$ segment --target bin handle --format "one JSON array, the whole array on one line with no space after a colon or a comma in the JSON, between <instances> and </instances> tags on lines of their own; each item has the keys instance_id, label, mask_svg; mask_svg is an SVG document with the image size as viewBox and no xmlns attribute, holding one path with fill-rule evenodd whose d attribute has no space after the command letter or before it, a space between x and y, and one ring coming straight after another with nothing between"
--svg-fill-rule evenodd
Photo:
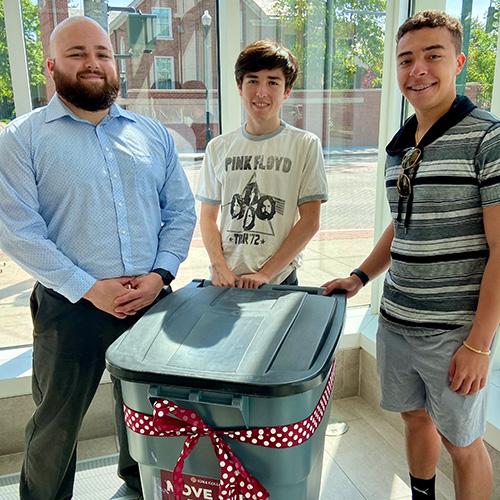
<instances>
[{"instance_id":1,"label":"bin handle","mask_svg":"<svg viewBox=\"0 0 500 500\"><path fill-rule=\"evenodd\" d=\"M149 395L152 407L155 399L169 399L178 402L186 402L232 409L236 410L240 413L244 426L248 428L250 420L248 399L239 395L213 395L200 390L173 390L169 391L165 386L151 385L149 391Z\"/></svg>"},{"instance_id":2,"label":"bin handle","mask_svg":"<svg viewBox=\"0 0 500 500\"><path fill-rule=\"evenodd\" d=\"M302 292L310 294L318 295L322 295L325 288L321 287L314 287L304 286L290 285L264 284L257 289L264 290L274 290L281 291L288 290ZM202 288L213 286L211 280L207 279L195 279L192 283L198 283L197 287ZM345 290L339 290L332 293L345 293Z\"/></svg>"}]
</instances>

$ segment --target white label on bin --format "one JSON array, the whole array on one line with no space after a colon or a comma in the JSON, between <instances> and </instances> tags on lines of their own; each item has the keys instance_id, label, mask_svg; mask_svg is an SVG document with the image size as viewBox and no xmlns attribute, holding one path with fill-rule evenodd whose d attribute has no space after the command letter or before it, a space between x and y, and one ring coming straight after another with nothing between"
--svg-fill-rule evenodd
<instances>
[{"instance_id":1,"label":"white label on bin","mask_svg":"<svg viewBox=\"0 0 500 500\"><path fill-rule=\"evenodd\" d=\"M219 484L219 480L214 478L184 474L183 473L184 485L182 500L215 500L218 498ZM160 472L162 500L174 500L173 483L173 471L161 470Z\"/></svg>"}]
</instances>

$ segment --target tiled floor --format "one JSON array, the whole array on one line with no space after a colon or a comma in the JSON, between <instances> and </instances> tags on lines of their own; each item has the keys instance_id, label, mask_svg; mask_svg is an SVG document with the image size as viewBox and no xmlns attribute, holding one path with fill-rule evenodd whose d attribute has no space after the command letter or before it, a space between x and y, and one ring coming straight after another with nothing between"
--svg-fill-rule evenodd
<instances>
[{"instance_id":1,"label":"tiled floor","mask_svg":"<svg viewBox=\"0 0 500 500\"><path fill-rule=\"evenodd\" d=\"M112 455L98 460L91 460L79 462L77 468L77 473L74 491L74 500L135 500L140 496L127 487L116 475L116 471L117 455ZM0 498L3 500L19 500L17 476L4 476L0 478Z\"/></svg>"},{"instance_id":2,"label":"tiled floor","mask_svg":"<svg viewBox=\"0 0 500 500\"><path fill-rule=\"evenodd\" d=\"M385 420L381 412L371 407L359 397L334 400L331 422L342 421L347 423L348 431L343 436L326 436L323 471L321 500L409 500L410 498L404 454L404 443L403 436ZM104 459L79 462L74 495L75 500L131 500L136 497L121 484L115 473L116 455ZM17 500L17 476L2 476L0 480L0 499L5 500ZM438 500L450 500L454 498L452 482L439 471L438 476Z\"/></svg>"}]
</instances>

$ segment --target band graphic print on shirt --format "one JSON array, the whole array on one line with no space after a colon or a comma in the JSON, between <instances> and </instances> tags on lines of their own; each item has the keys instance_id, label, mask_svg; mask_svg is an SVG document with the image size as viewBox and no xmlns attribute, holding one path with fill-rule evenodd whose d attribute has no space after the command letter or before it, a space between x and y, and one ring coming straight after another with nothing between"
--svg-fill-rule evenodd
<instances>
[{"instance_id":1,"label":"band graphic print on shirt","mask_svg":"<svg viewBox=\"0 0 500 500\"><path fill-rule=\"evenodd\" d=\"M252 136L246 133L245 127L214 138L207 146L197 190L197 198L204 204L220 207L219 224L223 254L229 268L237 275L257 273L280 248L299 218L300 206L310 201L327 201L328 190L320 140L312 133L292 127L282 121L280 129L269 136ZM299 253L285 268L272 279L272 283L280 283L302 264Z\"/></svg>"},{"instance_id":2,"label":"band graphic print on shirt","mask_svg":"<svg viewBox=\"0 0 500 500\"><path fill-rule=\"evenodd\" d=\"M233 194L229 206L231 218L231 225L228 229L229 237L229 241L237 245L261 245L265 243L265 236L275 236L275 232L273 226L273 220L277 214L283 215L285 206L285 201L270 194L262 192L256 178L256 174L253 174L245 186L242 192Z\"/></svg>"}]
</instances>

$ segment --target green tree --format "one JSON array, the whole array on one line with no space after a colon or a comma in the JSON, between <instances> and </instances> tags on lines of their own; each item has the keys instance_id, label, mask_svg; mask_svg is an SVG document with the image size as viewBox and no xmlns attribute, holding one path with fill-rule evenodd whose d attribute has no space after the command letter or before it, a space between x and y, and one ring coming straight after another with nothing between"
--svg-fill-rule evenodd
<instances>
[{"instance_id":1,"label":"green tree","mask_svg":"<svg viewBox=\"0 0 500 500\"><path fill-rule=\"evenodd\" d=\"M467 82L480 83L480 90L476 100L478 106L485 108L489 108L491 103L496 56L498 25L498 17L500 5L500 0L496 7L496 14L490 24L491 29L487 32L486 24L477 19L472 20L470 41L468 53Z\"/></svg>"},{"instance_id":2,"label":"green tree","mask_svg":"<svg viewBox=\"0 0 500 500\"><path fill-rule=\"evenodd\" d=\"M304 72L310 69L311 64L320 65L324 63L319 74L325 74L323 88L342 89L360 87L362 78L364 87L378 87L381 83L383 59L384 29L386 0L277 0L274 5L274 13L280 21L284 33L283 42L288 45L297 57ZM298 87L304 86L303 78L298 81Z\"/></svg>"},{"instance_id":3,"label":"green tree","mask_svg":"<svg viewBox=\"0 0 500 500\"><path fill-rule=\"evenodd\" d=\"M29 0L21 0L23 15L23 23L30 81L32 88L45 84L45 78L43 68L43 50L40 37L40 25L38 15L38 6ZM14 110L12 86L6 36L3 0L0 0L0 118L11 118Z\"/></svg>"}]
</instances>

